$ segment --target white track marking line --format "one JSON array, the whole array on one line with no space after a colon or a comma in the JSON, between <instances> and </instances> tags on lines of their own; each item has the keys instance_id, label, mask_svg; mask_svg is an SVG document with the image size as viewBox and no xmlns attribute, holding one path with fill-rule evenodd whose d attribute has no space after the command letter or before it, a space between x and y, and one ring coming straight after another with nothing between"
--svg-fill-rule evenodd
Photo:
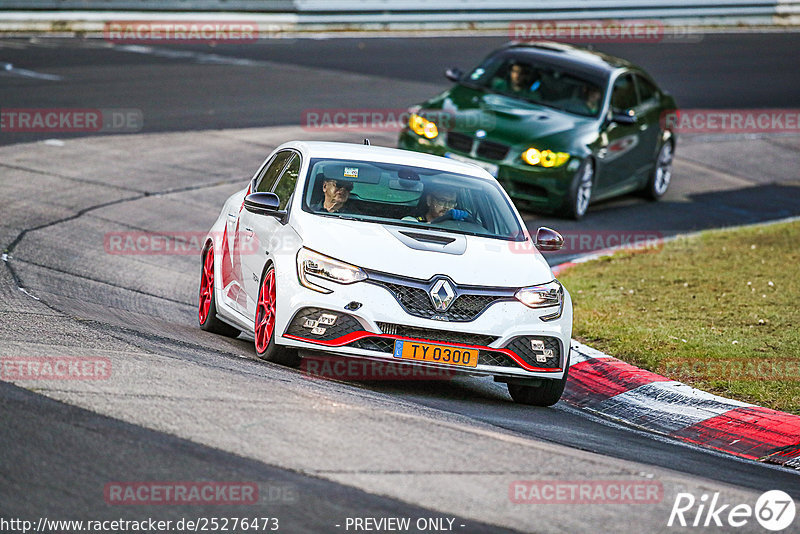
<instances>
[{"instance_id":1,"label":"white track marking line","mask_svg":"<svg viewBox=\"0 0 800 534\"><path fill-rule=\"evenodd\" d=\"M0 62L0 76L9 76L24 77L54 81L60 81L63 79L61 76L36 72L26 69L17 68L12 65L14 64L8 63Z\"/></svg>"}]
</instances>

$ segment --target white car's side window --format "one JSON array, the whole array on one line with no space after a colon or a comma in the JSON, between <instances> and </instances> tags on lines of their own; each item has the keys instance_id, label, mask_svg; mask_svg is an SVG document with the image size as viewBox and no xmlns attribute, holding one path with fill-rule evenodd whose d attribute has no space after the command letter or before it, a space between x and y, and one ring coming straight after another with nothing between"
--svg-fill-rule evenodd
<instances>
[{"instance_id":1,"label":"white car's side window","mask_svg":"<svg viewBox=\"0 0 800 534\"><path fill-rule=\"evenodd\" d=\"M295 189L301 165L301 157L297 154L293 152L293 157L288 163L272 191L280 198L279 209L285 209L291 196Z\"/></svg>"},{"instance_id":2,"label":"white car's side window","mask_svg":"<svg viewBox=\"0 0 800 534\"><path fill-rule=\"evenodd\" d=\"M294 152L288 151L282 151L275 155L265 167L260 175L256 180L254 192L271 192L287 162Z\"/></svg>"}]
</instances>

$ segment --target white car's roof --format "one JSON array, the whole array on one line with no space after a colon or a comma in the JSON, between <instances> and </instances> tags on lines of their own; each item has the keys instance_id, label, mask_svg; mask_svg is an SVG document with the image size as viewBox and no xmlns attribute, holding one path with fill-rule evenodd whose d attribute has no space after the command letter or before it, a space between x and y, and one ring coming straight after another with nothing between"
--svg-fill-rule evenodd
<instances>
[{"instance_id":1,"label":"white car's roof","mask_svg":"<svg viewBox=\"0 0 800 534\"><path fill-rule=\"evenodd\" d=\"M486 178L494 181L493 177L483 169L474 165L438 156L400 149L349 143L313 141L293 141L285 143L277 148L295 148L313 158L349 159L363 161L371 161L422 167Z\"/></svg>"}]
</instances>

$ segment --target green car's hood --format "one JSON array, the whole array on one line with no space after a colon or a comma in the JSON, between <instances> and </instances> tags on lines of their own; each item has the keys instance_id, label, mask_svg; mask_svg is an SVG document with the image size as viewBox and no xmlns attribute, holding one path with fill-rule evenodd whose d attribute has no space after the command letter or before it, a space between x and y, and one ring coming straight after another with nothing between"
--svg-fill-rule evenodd
<instances>
[{"instance_id":1,"label":"green car's hood","mask_svg":"<svg viewBox=\"0 0 800 534\"><path fill-rule=\"evenodd\" d=\"M597 136L597 118L584 117L503 95L483 91L463 86L457 86L422 105L422 110L442 110L443 115L450 123L450 127L446 129L473 134L479 130L485 130L487 139L511 145L525 146L536 143L547 149L569 151L577 145L584 145L592 141L586 137Z\"/></svg>"}]
</instances>

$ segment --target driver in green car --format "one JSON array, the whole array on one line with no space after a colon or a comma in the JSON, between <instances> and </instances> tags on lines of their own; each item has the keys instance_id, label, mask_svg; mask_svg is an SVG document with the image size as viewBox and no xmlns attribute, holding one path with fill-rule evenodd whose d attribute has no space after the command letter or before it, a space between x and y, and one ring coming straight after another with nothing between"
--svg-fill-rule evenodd
<instances>
[{"instance_id":1,"label":"driver in green car","mask_svg":"<svg viewBox=\"0 0 800 534\"><path fill-rule=\"evenodd\" d=\"M583 103L586 112L593 116L597 115L600 110L602 94L599 88L593 85L584 85L582 89L583 93Z\"/></svg>"},{"instance_id":2,"label":"driver in green car","mask_svg":"<svg viewBox=\"0 0 800 534\"><path fill-rule=\"evenodd\" d=\"M529 64L514 62L509 65L507 73L507 79L499 78L493 81L492 86L493 90L514 96L523 97L529 93L534 91L539 87L539 82L536 78L534 71Z\"/></svg>"}]
</instances>

